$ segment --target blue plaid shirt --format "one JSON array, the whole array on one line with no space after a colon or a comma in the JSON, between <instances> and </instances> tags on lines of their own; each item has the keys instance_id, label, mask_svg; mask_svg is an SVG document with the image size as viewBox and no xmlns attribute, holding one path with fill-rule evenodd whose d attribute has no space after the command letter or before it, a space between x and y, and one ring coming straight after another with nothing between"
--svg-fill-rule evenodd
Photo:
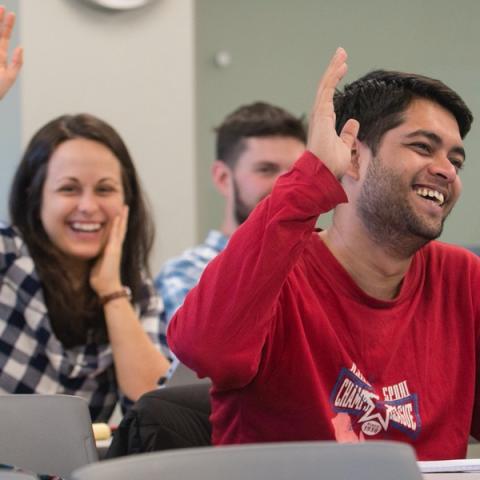
<instances>
[{"instance_id":1,"label":"blue plaid shirt","mask_svg":"<svg viewBox=\"0 0 480 480\"><path fill-rule=\"evenodd\" d=\"M186 295L198 282L207 264L225 248L228 238L220 232L215 230L211 230L202 244L184 251L181 255L166 262L159 274L155 280L155 286L163 300L166 314L167 322L171 319L174 313L183 302Z\"/></svg>"},{"instance_id":2,"label":"blue plaid shirt","mask_svg":"<svg viewBox=\"0 0 480 480\"><path fill-rule=\"evenodd\" d=\"M0 223L0 393L57 393L78 395L88 400L92 421L108 421L119 399L126 408L130 403L118 389L110 344L89 343L66 350L52 331L44 298L41 284L36 273L34 264L25 244L14 228ZM166 346L165 328L166 324L161 301L155 291L151 282L146 280L144 285L142 298L135 307L143 327L154 344L168 356L170 355Z\"/></svg>"}]
</instances>

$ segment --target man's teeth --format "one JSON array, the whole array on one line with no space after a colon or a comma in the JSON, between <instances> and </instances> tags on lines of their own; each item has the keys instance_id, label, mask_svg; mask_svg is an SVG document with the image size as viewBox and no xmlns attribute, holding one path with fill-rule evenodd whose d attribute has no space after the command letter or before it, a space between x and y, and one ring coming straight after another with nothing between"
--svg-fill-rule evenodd
<instances>
[{"instance_id":1,"label":"man's teeth","mask_svg":"<svg viewBox=\"0 0 480 480\"><path fill-rule=\"evenodd\" d=\"M417 194L422 197L431 199L437 201L437 202L441 207L444 203L444 195L438 191L426 188L417 188L416 191Z\"/></svg>"},{"instance_id":2,"label":"man's teeth","mask_svg":"<svg viewBox=\"0 0 480 480\"><path fill-rule=\"evenodd\" d=\"M87 232L92 232L97 231L101 228L101 224L99 223L78 223L76 222L72 224L72 228L75 230Z\"/></svg>"}]
</instances>

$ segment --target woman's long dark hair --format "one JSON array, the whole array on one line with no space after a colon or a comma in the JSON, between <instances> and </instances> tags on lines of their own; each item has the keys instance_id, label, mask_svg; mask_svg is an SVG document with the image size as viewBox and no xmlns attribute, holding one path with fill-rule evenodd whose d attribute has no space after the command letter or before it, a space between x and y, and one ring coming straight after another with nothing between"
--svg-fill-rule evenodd
<instances>
[{"instance_id":1,"label":"woman's long dark hair","mask_svg":"<svg viewBox=\"0 0 480 480\"><path fill-rule=\"evenodd\" d=\"M83 292L75 290L62 259L62 255L49 239L41 221L42 195L49 160L58 146L69 139L84 138L98 142L108 148L120 162L125 201L129 208L128 226L124 243L121 267L121 282L131 288L134 301L139 298L142 282L142 272L148 272L148 258L153 243L154 229L132 160L124 143L116 131L105 122L89 114L62 116L50 122L38 131L31 140L17 169L11 189L9 200L9 208L12 223L20 232L33 258L43 289L51 323L55 334L66 347L84 344L92 331L96 340L102 342L107 342L105 322L103 311L98 298L87 283Z\"/></svg>"}]
</instances>

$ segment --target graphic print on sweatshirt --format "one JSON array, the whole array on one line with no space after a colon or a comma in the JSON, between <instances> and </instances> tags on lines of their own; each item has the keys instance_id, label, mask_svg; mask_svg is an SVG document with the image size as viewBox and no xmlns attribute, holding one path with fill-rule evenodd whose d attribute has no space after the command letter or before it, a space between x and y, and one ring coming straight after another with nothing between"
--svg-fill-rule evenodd
<instances>
[{"instance_id":1,"label":"graphic print on sweatshirt","mask_svg":"<svg viewBox=\"0 0 480 480\"><path fill-rule=\"evenodd\" d=\"M417 394L410 394L406 379L393 385L381 387L381 392L375 391L358 369L354 363L350 370L342 367L330 397L332 408L336 415L332 420L337 442L351 442L363 440L367 437L373 437L381 433L394 429L399 430L412 439L417 437L421 429L421 420L419 415Z\"/></svg>"}]
</instances>

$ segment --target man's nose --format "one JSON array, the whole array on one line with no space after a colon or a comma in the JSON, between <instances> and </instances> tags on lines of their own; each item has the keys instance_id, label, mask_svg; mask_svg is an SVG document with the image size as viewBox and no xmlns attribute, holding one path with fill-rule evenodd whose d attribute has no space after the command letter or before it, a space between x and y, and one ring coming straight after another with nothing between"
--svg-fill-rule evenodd
<instances>
[{"instance_id":1,"label":"man's nose","mask_svg":"<svg viewBox=\"0 0 480 480\"><path fill-rule=\"evenodd\" d=\"M446 154L438 154L435 158L431 165L429 170L432 175L441 177L445 179L448 183L452 183L456 178L458 174L457 169Z\"/></svg>"}]
</instances>

